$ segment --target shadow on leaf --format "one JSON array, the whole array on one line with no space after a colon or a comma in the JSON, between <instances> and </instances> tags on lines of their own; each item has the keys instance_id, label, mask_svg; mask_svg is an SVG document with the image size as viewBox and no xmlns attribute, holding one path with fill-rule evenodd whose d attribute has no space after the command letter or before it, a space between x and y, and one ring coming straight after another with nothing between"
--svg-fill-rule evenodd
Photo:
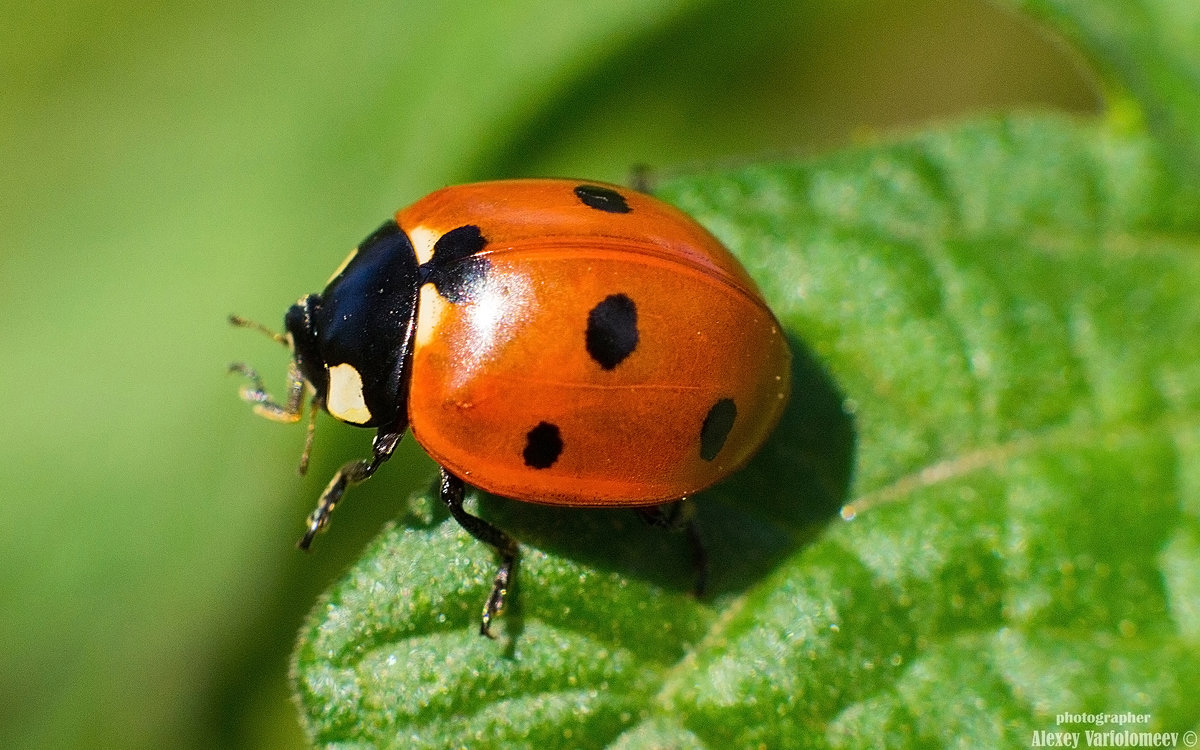
<instances>
[{"instance_id":1,"label":"shadow on leaf","mask_svg":"<svg viewBox=\"0 0 1200 750\"><path fill-rule=\"evenodd\" d=\"M855 436L852 416L845 412L841 393L807 346L793 336L793 394L777 429L764 447L741 472L694 498L698 526L708 560L707 596L734 594L749 588L781 560L816 537L846 501L852 470ZM475 492L478 514L519 539L526 555L533 549L599 573L639 580L656 588L686 595L694 590L697 578L689 535L669 532L649 525L630 509L582 509L535 505ZM518 575L506 615L510 637L518 635L526 607L539 595L532 581ZM594 595L583 583L580 597Z\"/></svg>"}]
</instances>

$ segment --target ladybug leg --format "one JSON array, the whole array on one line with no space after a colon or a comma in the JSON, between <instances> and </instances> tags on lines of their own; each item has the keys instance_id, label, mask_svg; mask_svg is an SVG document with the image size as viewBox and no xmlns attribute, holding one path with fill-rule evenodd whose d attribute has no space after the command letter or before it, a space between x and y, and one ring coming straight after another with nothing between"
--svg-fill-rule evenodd
<instances>
[{"instance_id":1,"label":"ladybug leg","mask_svg":"<svg viewBox=\"0 0 1200 750\"><path fill-rule=\"evenodd\" d=\"M307 531L298 543L298 547L303 550L308 550L315 536L328 526L330 516L347 488L366 480L391 456L404 433L405 425L398 430L380 429L373 442L373 454L371 458L346 463L336 473L320 497L316 508L307 519Z\"/></svg>"},{"instance_id":2,"label":"ladybug leg","mask_svg":"<svg viewBox=\"0 0 1200 750\"><path fill-rule=\"evenodd\" d=\"M299 420L303 412L302 401L307 385L293 360L289 367L288 378L288 394L286 402L282 404L275 401L266 391L261 378L256 371L242 363L234 363L229 366L229 371L240 373L251 381L250 384L242 387L239 394L243 400L253 404L255 413L273 421L291 423ZM315 393L311 401L307 426L305 444L298 466L298 473L302 476L306 474L314 439L316 416L321 404Z\"/></svg>"},{"instance_id":3,"label":"ladybug leg","mask_svg":"<svg viewBox=\"0 0 1200 750\"><path fill-rule=\"evenodd\" d=\"M490 626L492 619L503 610L505 597L508 591L518 551L518 545L514 539L486 521L465 511L463 507L465 483L442 467L440 493L442 500L460 526L476 539L492 547L499 555L501 561L494 578L491 591L484 605L481 622L480 634L492 638L496 637L491 633Z\"/></svg>"},{"instance_id":4,"label":"ladybug leg","mask_svg":"<svg viewBox=\"0 0 1200 750\"><path fill-rule=\"evenodd\" d=\"M318 396L314 394L310 402L309 417L306 429L306 435L304 447L298 467L298 473L302 476L306 475L314 441L316 418L322 402Z\"/></svg>"},{"instance_id":5,"label":"ladybug leg","mask_svg":"<svg viewBox=\"0 0 1200 750\"><path fill-rule=\"evenodd\" d=\"M645 163L638 163L631 166L627 182L630 187L639 192L646 193L650 193L653 185L652 173L652 169L650 165Z\"/></svg>"},{"instance_id":6,"label":"ladybug leg","mask_svg":"<svg viewBox=\"0 0 1200 750\"><path fill-rule=\"evenodd\" d=\"M670 531L682 531L687 534L691 551L693 569L696 577L693 592L695 596L700 597L704 594L707 584L709 569L707 551L698 525L695 520L694 504L686 498L682 498L678 501L670 504L651 506L637 509L638 513L647 524Z\"/></svg>"},{"instance_id":7,"label":"ladybug leg","mask_svg":"<svg viewBox=\"0 0 1200 750\"><path fill-rule=\"evenodd\" d=\"M302 399L307 385L295 361L289 363L288 376L287 397L283 403L278 402L266 392L262 379L255 370L242 363L233 363L229 365L228 371L239 373L250 380L250 384L242 387L239 394L242 399L254 405L255 413L274 421L294 423L300 419L302 412ZM262 324L231 314L228 321L235 327L251 328L259 331L284 346L289 346L289 338L283 334L277 333Z\"/></svg>"},{"instance_id":8,"label":"ladybug leg","mask_svg":"<svg viewBox=\"0 0 1200 750\"><path fill-rule=\"evenodd\" d=\"M254 405L255 413L272 421L293 423L301 419L303 397L307 385L294 361L289 364L288 374L287 397L283 403L278 402L266 392L262 379L255 370L240 362L230 364L228 369L230 373L239 373L251 382L240 389L239 394L243 400Z\"/></svg>"}]
</instances>

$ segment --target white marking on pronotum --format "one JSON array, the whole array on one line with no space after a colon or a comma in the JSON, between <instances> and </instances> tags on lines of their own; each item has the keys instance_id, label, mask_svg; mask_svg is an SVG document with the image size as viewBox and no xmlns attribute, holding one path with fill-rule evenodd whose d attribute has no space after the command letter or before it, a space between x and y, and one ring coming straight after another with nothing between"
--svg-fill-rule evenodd
<instances>
[{"instance_id":1,"label":"white marking on pronotum","mask_svg":"<svg viewBox=\"0 0 1200 750\"><path fill-rule=\"evenodd\" d=\"M441 297L432 283L427 283L420 288L415 346L419 348L425 346L433 340L436 331L443 316L450 309L450 303Z\"/></svg>"},{"instance_id":2,"label":"white marking on pronotum","mask_svg":"<svg viewBox=\"0 0 1200 750\"><path fill-rule=\"evenodd\" d=\"M412 244L418 264L422 265L430 261L434 253L434 246L443 234L422 225L406 230Z\"/></svg>"},{"instance_id":3,"label":"white marking on pronotum","mask_svg":"<svg viewBox=\"0 0 1200 750\"><path fill-rule=\"evenodd\" d=\"M364 424L370 421L371 414L365 402L363 391L363 382L360 374L351 364L343 363L329 367L329 387L326 399L326 408L330 414L341 421L353 424Z\"/></svg>"}]
</instances>

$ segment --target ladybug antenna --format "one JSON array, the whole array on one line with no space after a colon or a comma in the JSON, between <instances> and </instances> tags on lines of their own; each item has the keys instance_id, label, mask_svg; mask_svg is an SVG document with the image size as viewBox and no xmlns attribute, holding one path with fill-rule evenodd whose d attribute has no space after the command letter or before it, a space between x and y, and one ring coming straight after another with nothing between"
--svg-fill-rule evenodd
<instances>
[{"instance_id":1,"label":"ladybug antenna","mask_svg":"<svg viewBox=\"0 0 1200 750\"><path fill-rule=\"evenodd\" d=\"M259 331L282 345L289 346L288 336L278 333L261 323L244 318L235 314L230 314L228 318L229 323L235 327L244 328L251 328Z\"/></svg>"}]
</instances>

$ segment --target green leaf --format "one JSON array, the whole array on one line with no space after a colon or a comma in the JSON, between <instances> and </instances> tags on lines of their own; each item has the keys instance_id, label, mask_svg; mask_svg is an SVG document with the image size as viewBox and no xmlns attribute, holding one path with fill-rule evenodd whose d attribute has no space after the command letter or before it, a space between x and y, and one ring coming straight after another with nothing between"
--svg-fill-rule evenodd
<instances>
[{"instance_id":1,"label":"green leaf","mask_svg":"<svg viewBox=\"0 0 1200 750\"><path fill-rule=\"evenodd\" d=\"M1160 150L1143 138L1051 118L989 120L803 164L755 168L670 182L660 192L712 228L743 260L795 340L797 390L776 436L747 470L697 499L713 572L711 595L694 599L685 541L644 527L628 512L563 510L479 496L476 509L524 543L516 592L494 643L476 635L476 622L495 566L494 555L448 521L429 492L416 497L409 517L383 534L316 609L295 654L295 680L308 730L317 743L343 746L800 747L1029 747L1033 731L1113 728L1057 725L1057 713L1135 712L1152 718L1130 729L1179 731L1200 725L1200 574L1200 300L1200 213L1182 197ZM846 500L852 520L828 520Z\"/></svg>"},{"instance_id":2,"label":"green leaf","mask_svg":"<svg viewBox=\"0 0 1200 750\"><path fill-rule=\"evenodd\" d=\"M1077 47L1105 83L1110 115L1117 120L1144 120L1154 134L1168 144L1182 158L1185 169L1200 169L1200 3L1182 0L1004 0L1053 26Z\"/></svg>"}]
</instances>

